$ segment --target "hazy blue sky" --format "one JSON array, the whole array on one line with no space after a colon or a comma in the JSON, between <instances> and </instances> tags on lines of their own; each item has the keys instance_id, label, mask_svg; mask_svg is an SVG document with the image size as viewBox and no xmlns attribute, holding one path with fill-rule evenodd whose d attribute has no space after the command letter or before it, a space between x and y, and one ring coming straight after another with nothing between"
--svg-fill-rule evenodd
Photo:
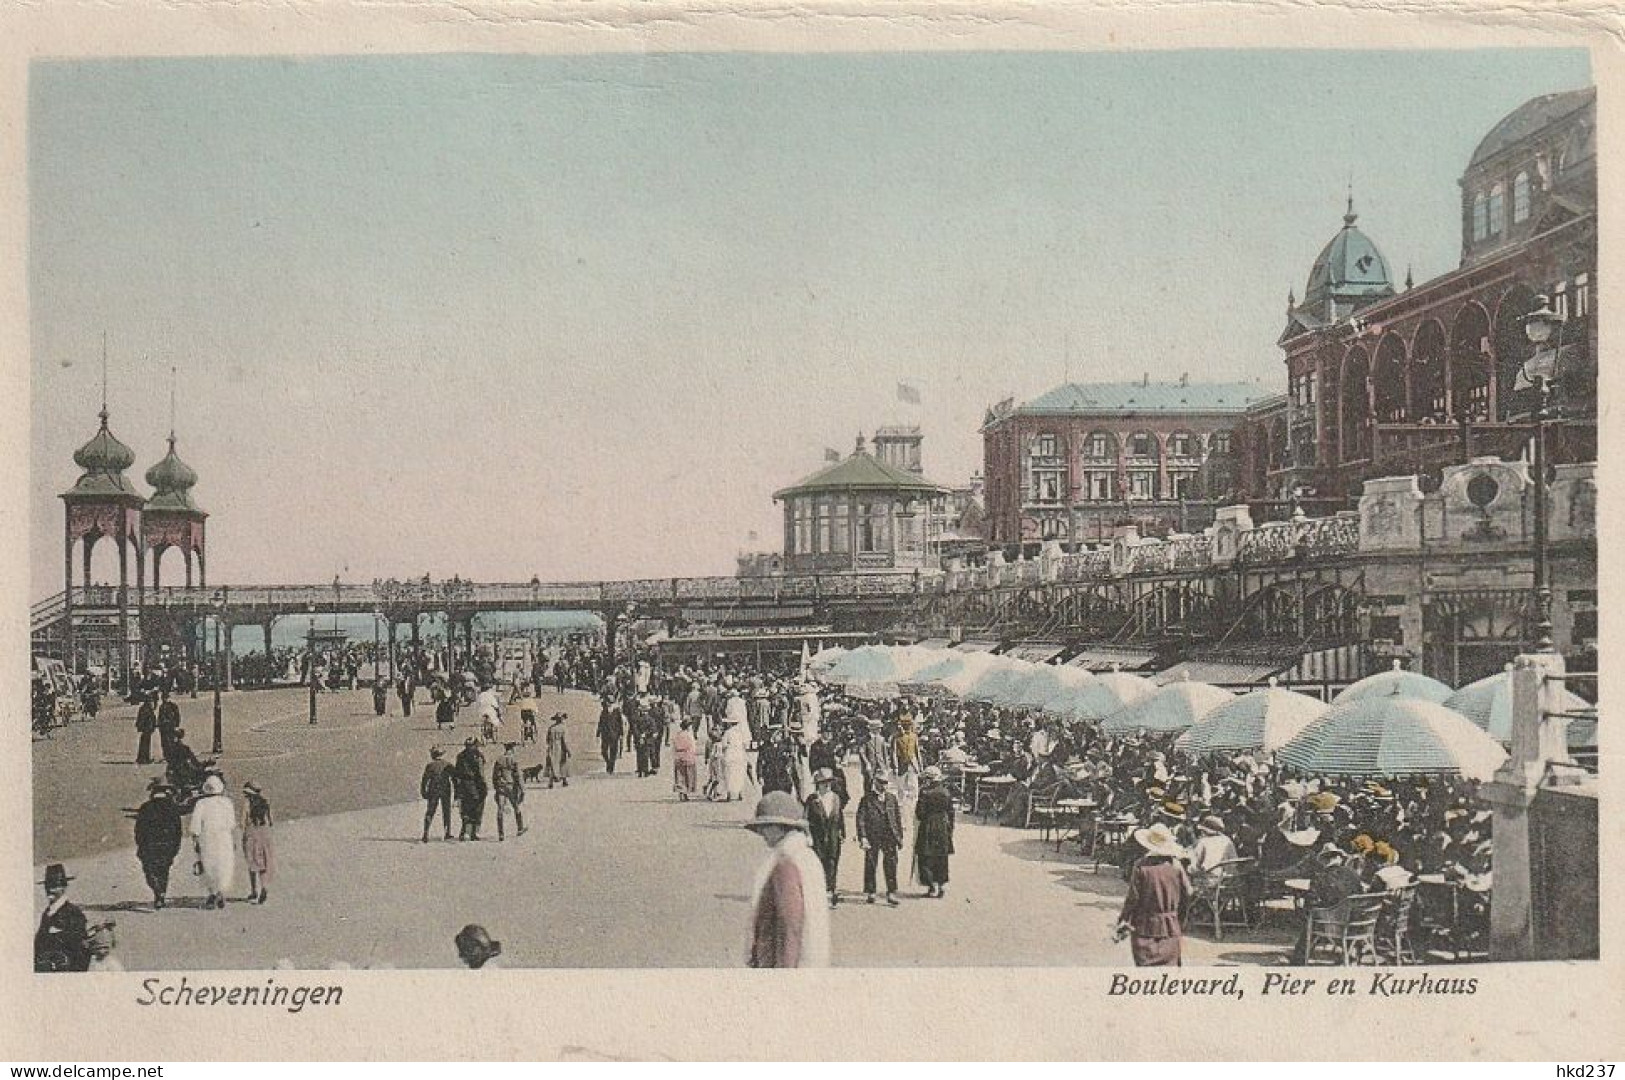
<instances>
[{"instance_id":1,"label":"hazy blue sky","mask_svg":"<svg viewBox=\"0 0 1625 1080\"><path fill-rule=\"evenodd\" d=\"M33 594L61 588L60 493L76 478L70 453L96 429L101 333L110 335L112 427L147 467L163 454L170 364L180 366L179 448L200 474L216 581L323 580L423 573L510 579L727 573L751 530L776 546L780 522L770 494L819 466L822 450L908 414L894 395L900 377L922 386L927 474L958 484L980 465L979 420L991 401L1035 396L1064 379L1242 377L1280 385L1284 301L1338 227L1351 175L1361 222L1401 280L1409 263L1420 281L1458 263L1458 178L1480 136L1526 98L1591 81L1583 51L1465 52L480 56L52 62L33 67L29 116L34 374Z\"/></svg>"}]
</instances>

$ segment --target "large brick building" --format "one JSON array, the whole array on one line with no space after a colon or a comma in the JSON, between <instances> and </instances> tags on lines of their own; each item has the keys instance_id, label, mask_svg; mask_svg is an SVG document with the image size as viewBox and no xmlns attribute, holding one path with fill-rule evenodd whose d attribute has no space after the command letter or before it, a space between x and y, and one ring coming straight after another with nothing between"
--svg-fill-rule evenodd
<instances>
[{"instance_id":1,"label":"large brick building","mask_svg":"<svg viewBox=\"0 0 1625 1080\"><path fill-rule=\"evenodd\" d=\"M1053 539L1071 543L1091 543L1109 539L1119 524L1135 523L1148 535L1197 529L1209 524L1215 504L1236 493L1239 481L1232 433L1250 405L1269 396L1269 389L1254 383L1155 383L1148 378L1137 383L1064 384L1019 407L1008 401L989 410L983 425L985 497L989 542L1006 547Z\"/></svg>"},{"instance_id":2,"label":"large brick building","mask_svg":"<svg viewBox=\"0 0 1625 1080\"><path fill-rule=\"evenodd\" d=\"M1518 373L1533 351L1522 321L1544 295L1562 318L1548 438L1554 461L1595 459L1597 323L1595 317L1597 244L1594 88L1537 97L1512 112L1483 136L1460 179L1462 257L1459 268L1423 283L1396 286L1384 255L1359 226L1352 199L1341 227L1314 261L1302 300L1289 296L1286 327L1280 338L1288 374L1285 409L1262 412L1238 439L1249 447L1243 486L1252 496L1281 498L1296 493L1332 499L1357 497L1366 479L1401 474L1435 475L1445 465L1486 454L1516 458L1528 444L1534 395Z\"/></svg>"}]
</instances>

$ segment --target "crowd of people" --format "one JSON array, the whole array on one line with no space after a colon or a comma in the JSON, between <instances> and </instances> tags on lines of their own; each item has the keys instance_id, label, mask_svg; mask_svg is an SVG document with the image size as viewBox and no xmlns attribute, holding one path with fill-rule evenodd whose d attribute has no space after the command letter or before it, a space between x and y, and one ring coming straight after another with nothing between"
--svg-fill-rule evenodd
<instances>
[{"instance_id":1,"label":"crowd of people","mask_svg":"<svg viewBox=\"0 0 1625 1080\"><path fill-rule=\"evenodd\" d=\"M1451 885L1451 932L1469 941L1486 937L1492 849L1491 820L1471 782L1443 776L1379 781L1294 776L1262 754L1234 754L1191 761L1174 750L1172 735L1110 735L1096 723L954 699L900 694L878 700L854 697L812 679L795 659L758 666L727 656L666 663L644 654L613 664L601 644L573 640L540 655L529 670L505 684L489 651L453 652L447 666L408 651L395 657L395 681L374 680L374 706L382 715L396 696L406 716L426 689L437 727L456 731L467 708L476 720L453 758L436 745L421 775L423 844L439 821L442 837L466 842L481 840L490 810L498 841L524 836L526 785L568 786L574 763L563 710L541 719L539 702L547 692L580 687L596 694L596 748L609 774L629 759L636 780L666 778L676 800L758 801L750 825L771 849L754 893L752 965L810 964L827 955L828 910L840 906L839 869L845 844L856 841L863 855L863 902L899 905L899 858L907 850L926 899L947 895L957 816L972 808L1008 827L1068 824L1097 863L1118 868L1129 883L1119 926L1137 964L1174 964L1202 884L1232 875L1241 904L1255 915L1293 881L1306 916L1294 959L1309 959L1312 912L1333 910L1358 895L1411 888L1422 878ZM174 698L188 691L184 667L146 672L138 684L137 762L150 762L155 731L166 767L135 816L136 852L156 909L166 907L170 869L189 837L209 909L223 909L241 858L249 875L248 901L265 904L274 868L270 800L250 781L233 804L220 771L188 748ZM80 969L90 961L90 926L78 927L54 900L35 942L41 970ZM316 672L342 682L348 660L337 654ZM536 745L544 757L535 767L519 764L517 747Z\"/></svg>"}]
</instances>

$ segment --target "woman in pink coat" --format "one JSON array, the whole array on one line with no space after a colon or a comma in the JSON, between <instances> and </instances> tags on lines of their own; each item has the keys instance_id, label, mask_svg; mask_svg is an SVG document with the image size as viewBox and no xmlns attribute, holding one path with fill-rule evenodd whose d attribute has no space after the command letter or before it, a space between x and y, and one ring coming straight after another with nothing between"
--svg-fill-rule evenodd
<instances>
[{"instance_id":1,"label":"woman in pink coat","mask_svg":"<svg viewBox=\"0 0 1625 1080\"><path fill-rule=\"evenodd\" d=\"M1134 839L1147 852L1132 871L1116 934L1116 941L1129 936L1135 966L1181 966L1182 925L1188 909L1191 893L1190 883L1182 862L1183 850L1165 825L1135 830Z\"/></svg>"}]
</instances>

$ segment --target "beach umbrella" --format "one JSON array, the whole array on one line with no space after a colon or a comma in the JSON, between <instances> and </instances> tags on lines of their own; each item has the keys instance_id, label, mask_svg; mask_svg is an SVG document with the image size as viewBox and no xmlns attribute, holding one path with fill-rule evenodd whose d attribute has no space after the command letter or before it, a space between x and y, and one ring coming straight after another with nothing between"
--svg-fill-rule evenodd
<instances>
[{"instance_id":1,"label":"beach umbrella","mask_svg":"<svg viewBox=\"0 0 1625 1080\"><path fill-rule=\"evenodd\" d=\"M1149 695L1131 691L1132 701L1125 701L1106 681L1104 677L1092 677L1088 683L1064 687L1045 707L1046 711L1079 720L1100 721Z\"/></svg>"},{"instance_id":2,"label":"beach umbrella","mask_svg":"<svg viewBox=\"0 0 1625 1080\"><path fill-rule=\"evenodd\" d=\"M807 661L806 668L809 673L815 675L820 675L826 671L849 651L845 648L836 646L822 648Z\"/></svg>"},{"instance_id":3,"label":"beach umbrella","mask_svg":"<svg viewBox=\"0 0 1625 1080\"><path fill-rule=\"evenodd\" d=\"M1059 675L1059 668L1045 664L1035 664L1011 687L1006 704L1014 707L1038 710L1043 709L1066 688Z\"/></svg>"},{"instance_id":4,"label":"beach umbrella","mask_svg":"<svg viewBox=\"0 0 1625 1080\"><path fill-rule=\"evenodd\" d=\"M1135 704L1155 694L1161 687L1146 677L1115 669L1109 672L1097 673L1096 678L1124 707Z\"/></svg>"},{"instance_id":5,"label":"beach umbrella","mask_svg":"<svg viewBox=\"0 0 1625 1080\"><path fill-rule=\"evenodd\" d=\"M1392 669L1369 676L1348 686L1333 698L1334 705L1370 697L1389 697L1397 690L1400 696L1438 703L1445 701L1453 692L1448 685L1421 673L1405 670L1396 659Z\"/></svg>"},{"instance_id":6,"label":"beach umbrella","mask_svg":"<svg viewBox=\"0 0 1625 1080\"><path fill-rule=\"evenodd\" d=\"M1162 687L1149 696L1105 718L1101 727L1106 733L1125 734L1137 731L1158 732L1182 731L1194 725L1213 710L1234 699L1234 695L1229 691L1203 683L1181 680Z\"/></svg>"},{"instance_id":7,"label":"beach umbrella","mask_svg":"<svg viewBox=\"0 0 1625 1080\"><path fill-rule=\"evenodd\" d=\"M1031 665L1026 662L1013 658L1003 657L1001 663L987 670L985 674L974 682L962 696L971 700L1000 705L1008 704L1012 692L1026 676Z\"/></svg>"},{"instance_id":8,"label":"beach umbrella","mask_svg":"<svg viewBox=\"0 0 1625 1080\"><path fill-rule=\"evenodd\" d=\"M924 681L929 675L929 683L942 693L962 698L985 676L992 671L1005 668L1010 663L1005 658L982 652L956 654L957 663L953 670L934 674L935 667L919 672L915 681Z\"/></svg>"},{"instance_id":9,"label":"beach umbrella","mask_svg":"<svg viewBox=\"0 0 1625 1080\"><path fill-rule=\"evenodd\" d=\"M1397 686L1387 695L1337 703L1282 748L1276 758L1279 765L1311 775L1338 776L1400 777L1422 774L1459 775L1473 780L1487 780L1508 755L1498 742L1463 716L1439 704L1403 695Z\"/></svg>"},{"instance_id":10,"label":"beach umbrella","mask_svg":"<svg viewBox=\"0 0 1625 1080\"><path fill-rule=\"evenodd\" d=\"M1046 670L1049 674L1052 689L1047 699L1040 703L1039 707L1047 711L1058 712L1065 711L1060 707L1072 696L1081 692L1087 692L1089 688L1102 686L1098 678L1086 669L1066 666L1046 666Z\"/></svg>"},{"instance_id":11,"label":"beach umbrella","mask_svg":"<svg viewBox=\"0 0 1625 1080\"><path fill-rule=\"evenodd\" d=\"M1492 675L1461 688L1443 702L1444 706L1459 713L1504 745L1509 745L1511 741L1513 710L1513 688L1510 664L1505 671ZM1567 741L1570 749L1596 746L1596 721L1594 717L1570 718ZM1590 704L1565 687L1558 687L1557 692L1558 708L1567 714L1591 709Z\"/></svg>"},{"instance_id":12,"label":"beach umbrella","mask_svg":"<svg viewBox=\"0 0 1625 1080\"><path fill-rule=\"evenodd\" d=\"M1328 710L1327 704L1309 696L1279 688L1272 677L1268 687L1251 691L1218 706L1176 740L1175 749L1194 758L1216 753L1271 752L1278 750Z\"/></svg>"}]
</instances>

